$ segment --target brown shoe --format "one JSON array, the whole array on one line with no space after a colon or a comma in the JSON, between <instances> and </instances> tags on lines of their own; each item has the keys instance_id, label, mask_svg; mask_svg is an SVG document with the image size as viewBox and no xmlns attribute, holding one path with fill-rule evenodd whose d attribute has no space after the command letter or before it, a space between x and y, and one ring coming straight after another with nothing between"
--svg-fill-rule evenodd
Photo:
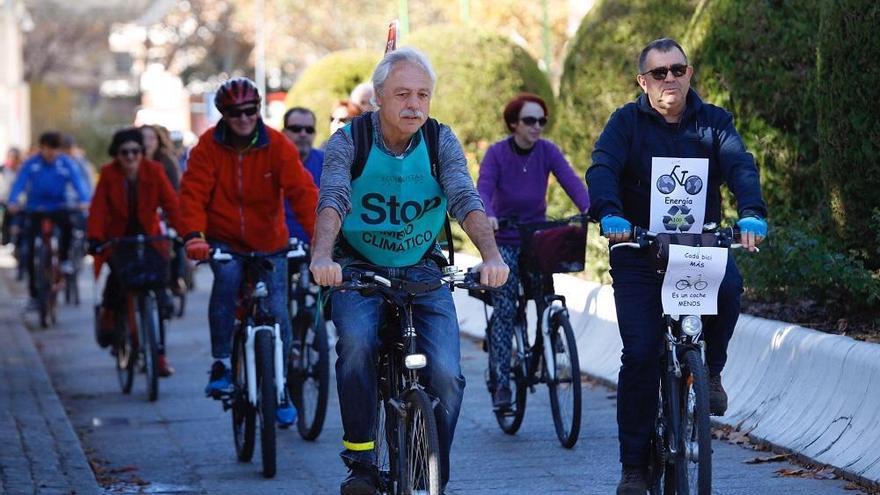
<instances>
[{"instance_id":1,"label":"brown shoe","mask_svg":"<svg viewBox=\"0 0 880 495\"><path fill-rule=\"evenodd\" d=\"M157 369L158 375L161 377L168 377L172 375L175 370L170 365L165 355L160 355L159 357Z\"/></svg>"},{"instance_id":2,"label":"brown shoe","mask_svg":"<svg viewBox=\"0 0 880 495\"><path fill-rule=\"evenodd\" d=\"M728 406L728 397L722 385L720 373L717 375L710 375L708 384L709 392L709 405L710 415L717 416L723 416L725 413Z\"/></svg>"},{"instance_id":3,"label":"brown shoe","mask_svg":"<svg viewBox=\"0 0 880 495\"><path fill-rule=\"evenodd\" d=\"M623 465L621 479L617 487L616 495L645 495L647 491L647 479L645 466L637 465Z\"/></svg>"},{"instance_id":4,"label":"brown shoe","mask_svg":"<svg viewBox=\"0 0 880 495\"><path fill-rule=\"evenodd\" d=\"M113 343L114 337L116 330L116 316L114 311L103 307L98 307L96 315L96 326L95 330L97 343L103 348L107 347Z\"/></svg>"}]
</instances>

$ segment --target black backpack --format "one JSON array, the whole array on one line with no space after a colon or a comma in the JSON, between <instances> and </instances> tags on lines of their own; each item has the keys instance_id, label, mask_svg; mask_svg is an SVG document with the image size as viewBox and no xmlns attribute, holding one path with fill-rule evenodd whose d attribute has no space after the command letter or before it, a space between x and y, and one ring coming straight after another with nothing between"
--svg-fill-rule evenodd
<instances>
[{"instance_id":1,"label":"black backpack","mask_svg":"<svg viewBox=\"0 0 880 495\"><path fill-rule=\"evenodd\" d=\"M351 180L353 181L362 174L373 143L373 134L372 111L353 118L351 125L351 133L355 154L351 169ZM425 138L430 161L431 175L439 181L439 140L440 124L434 118L428 118L421 129ZM454 252L452 232L449 217L447 212L444 228L449 255L449 264L454 266Z\"/></svg>"}]
</instances>

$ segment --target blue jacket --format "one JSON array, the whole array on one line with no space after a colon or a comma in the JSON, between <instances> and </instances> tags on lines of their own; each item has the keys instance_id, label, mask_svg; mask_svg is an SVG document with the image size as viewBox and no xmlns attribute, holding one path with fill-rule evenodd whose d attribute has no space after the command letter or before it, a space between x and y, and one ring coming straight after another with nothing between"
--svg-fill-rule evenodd
<instances>
[{"instance_id":1,"label":"blue jacket","mask_svg":"<svg viewBox=\"0 0 880 495\"><path fill-rule=\"evenodd\" d=\"M592 166L585 172L591 203L590 214L592 218L600 219L610 214L622 216L634 224L645 228L649 226L652 157L709 158L709 175L705 223L719 223L721 219L721 203L720 186L725 183L736 198L739 216L758 215L766 218L767 210L761 194L758 170L753 157L746 149L733 124L733 116L722 108L703 102L692 88L688 93L685 112L679 124L668 124L659 113L651 107L647 96L643 94L613 113L596 143L592 156Z\"/></svg>"},{"instance_id":2,"label":"blue jacket","mask_svg":"<svg viewBox=\"0 0 880 495\"><path fill-rule=\"evenodd\" d=\"M66 155L61 155L52 163L48 163L41 155L37 154L24 162L11 188L9 199L9 204L16 203L22 192L27 192L26 211L57 211L66 209L72 206L68 204L66 192L68 183L74 188L77 198L83 204L90 200L90 188L86 184L79 169L79 165Z\"/></svg>"},{"instance_id":3,"label":"blue jacket","mask_svg":"<svg viewBox=\"0 0 880 495\"><path fill-rule=\"evenodd\" d=\"M310 172L314 180L316 186L320 187L320 181L324 157L324 152L318 149L313 148L302 165ZM287 200L285 200L285 220L289 231L290 237L294 237L304 242L310 242L310 237L305 230L297 220L295 215Z\"/></svg>"}]
</instances>

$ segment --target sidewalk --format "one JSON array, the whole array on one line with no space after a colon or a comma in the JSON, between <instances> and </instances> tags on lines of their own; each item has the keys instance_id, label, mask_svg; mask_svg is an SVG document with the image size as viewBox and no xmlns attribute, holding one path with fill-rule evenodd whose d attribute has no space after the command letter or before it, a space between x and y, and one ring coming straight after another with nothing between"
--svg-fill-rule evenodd
<instances>
[{"instance_id":1,"label":"sidewalk","mask_svg":"<svg viewBox=\"0 0 880 495\"><path fill-rule=\"evenodd\" d=\"M0 267L0 301L0 333L3 337L0 350L0 446L0 493L19 494L97 494L101 491L64 409L51 383L27 329L23 325L20 311L24 302L23 296L16 296L21 290L11 279L12 275L8 269Z\"/></svg>"}]
</instances>

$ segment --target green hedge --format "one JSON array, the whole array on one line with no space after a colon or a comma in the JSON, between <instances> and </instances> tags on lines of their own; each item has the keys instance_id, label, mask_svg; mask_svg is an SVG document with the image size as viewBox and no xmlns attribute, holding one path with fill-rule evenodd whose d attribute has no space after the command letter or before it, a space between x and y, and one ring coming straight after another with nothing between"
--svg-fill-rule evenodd
<instances>
[{"instance_id":1,"label":"green hedge","mask_svg":"<svg viewBox=\"0 0 880 495\"><path fill-rule=\"evenodd\" d=\"M694 16L685 41L697 73L693 84L706 100L733 112L737 128L760 167L764 194L774 220L783 221L802 215L822 216L824 194L816 180L818 151L816 104L816 45L819 22L819 0L806 0L798 2L772 2L765 0L715 0L704 4Z\"/></svg>"},{"instance_id":2,"label":"green hedge","mask_svg":"<svg viewBox=\"0 0 880 495\"><path fill-rule=\"evenodd\" d=\"M818 111L821 167L830 196L830 202L837 230L845 242L845 246L858 252L872 269L880 269L880 251L877 246L880 239L880 118L877 111L880 94L880 71L877 67L880 56L880 37L876 28L880 23L880 4L874 0L824 0L822 4L822 18L818 39Z\"/></svg>"},{"instance_id":3,"label":"green hedge","mask_svg":"<svg viewBox=\"0 0 880 495\"><path fill-rule=\"evenodd\" d=\"M590 155L596 140L612 112L642 93L635 80L637 56L644 46L651 41L664 36L682 38L697 4L697 0L634 0L625 2L617 0L598 0L581 24L572 42L564 64L564 71L560 84L558 108L559 122L553 133L554 138L582 175L590 163Z\"/></svg>"},{"instance_id":4,"label":"green hedge","mask_svg":"<svg viewBox=\"0 0 880 495\"><path fill-rule=\"evenodd\" d=\"M426 54L434 67L438 80L431 110L432 116L451 126L467 150L480 156L488 145L508 134L502 118L502 110L507 101L519 92L528 91L539 95L546 100L552 115L554 106L554 97L549 81L528 52L501 36L469 27L442 25L427 28L414 32L405 42Z\"/></svg>"},{"instance_id":5,"label":"green hedge","mask_svg":"<svg viewBox=\"0 0 880 495\"><path fill-rule=\"evenodd\" d=\"M285 100L286 107L301 106L312 109L316 115L316 143L321 144L329 135L329 114L334 103L341 99L347 99L351 91L357 84L369 80L376 65L381 58L381 52L376 51L352 49L332 53L308 67L289 91Z\"/></svg>"}]
</instances>

